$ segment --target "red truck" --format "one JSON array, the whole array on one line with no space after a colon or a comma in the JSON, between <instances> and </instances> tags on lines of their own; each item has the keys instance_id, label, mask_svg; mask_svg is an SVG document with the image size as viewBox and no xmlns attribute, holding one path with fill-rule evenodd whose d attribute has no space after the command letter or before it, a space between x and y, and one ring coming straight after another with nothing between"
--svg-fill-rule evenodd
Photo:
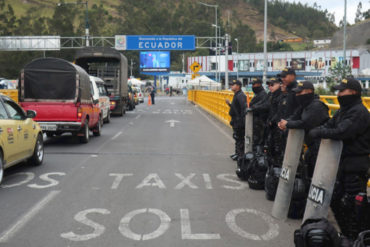
<instances>
[{"instance_id":1,"label":"red truck","mask_svg":"<svg viewBox=\"0 0 370 247\"><path fill-rule=\"evenodd\" d=\"M81 67L62 59L56 58L40 58L34 60L25 66L21 72L19 84L19 102L25 110L33 110L37 112L37 116L34 120L39 123L43 131L49 137L67 132L79 137L81 143L87 143L90 137L89 132L91 130L95 136L100 136L102 125L101 111L98 102L93 100L93 88L90 81L89 76Z\"/></svg>"}]
</instances>

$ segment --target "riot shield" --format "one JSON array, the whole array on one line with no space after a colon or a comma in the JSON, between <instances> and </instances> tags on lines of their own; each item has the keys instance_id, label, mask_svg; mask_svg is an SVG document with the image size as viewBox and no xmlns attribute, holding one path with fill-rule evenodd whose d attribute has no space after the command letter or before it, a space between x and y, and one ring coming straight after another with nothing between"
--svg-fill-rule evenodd
<instances>
[{"instance_id":1,"label":"riot shield","mask_svg":"<svg viewBox=\"0 0 370 247\"><path fill-rule=\"evenodd\" d=\"M272 214L275 218L284 220L287 218L295 179L297 169L302 149L304 138L304 130L300 129L290 129L288 135L287 142L285 150L283 163L276 195L275 200L273 205Z\"/></svg>"},{"instance_id":2,"label":"riot shield","mask_svg":"<svg viewBox=\"0 0 370 247\"><path fill-rule=\"evenodd\" d=\"M327 217L330 204L338 170L342 149L343 145L342 141L327 139L321 139L320 147L310 188L308 198L304 215L303 222L307 219L312 218L325 218Z\"/></svg>"},{"instance_id":3,"label":"riot shield","mask_svg":"<svg viewBox=\"0 0 370 247\"><path fill-rule=\"evenodd\" d=\"M253 112L248 112L245 117L245 153L252 153L253 151Z\"/></svg>"}]
</instances>

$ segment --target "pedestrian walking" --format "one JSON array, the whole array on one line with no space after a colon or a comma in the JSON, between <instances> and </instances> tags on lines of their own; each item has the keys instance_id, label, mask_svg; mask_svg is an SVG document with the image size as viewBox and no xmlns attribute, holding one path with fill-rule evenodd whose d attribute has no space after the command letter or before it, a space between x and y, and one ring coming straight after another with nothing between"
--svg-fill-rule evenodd
<instances>
[{"instance_id":1,"label":"pedestrian walking","mask_svg":"<svg viewBox=\"0 0 370 247\"><path fill-rule=\"evenodd\" d=\"M233 129L233 137L235 140L235 153L230 156L233 160L237 160L238 158L242 158L244 154L244 147L245 125L245 118L246 100L246 96L241 89L242 83L238 80L234 80L230 83L231 89L234 93L233 99L231 103L227 98L225 101L230 107L229 115L231 116L230 124Z\"/></svg>"},{"instance_id":2,"label":"pedestrian walking","mask_svg":"<svg viewBox=\"0 0 370 247\"><path fill-rule=\"evenodd\" d=\"M366 216L355 210L355 197L360 193L366 193L368 177L368 170L370 166L370 161L369 157L370 151L370 114L362 102L361 95L362 88L359 82L352 78L347 78L342 80L340 84L334 86L334 90L339 90L337 94L340 108L330 120L323 125L313 129L309 133L312 138L327 138L343 141L343 145L337 178L332 198L331 205L335 217L343 234L353 240L357 238L358 233L362 231L362 227L369 224L362 224Z\"/></svg>"}]
</instances>

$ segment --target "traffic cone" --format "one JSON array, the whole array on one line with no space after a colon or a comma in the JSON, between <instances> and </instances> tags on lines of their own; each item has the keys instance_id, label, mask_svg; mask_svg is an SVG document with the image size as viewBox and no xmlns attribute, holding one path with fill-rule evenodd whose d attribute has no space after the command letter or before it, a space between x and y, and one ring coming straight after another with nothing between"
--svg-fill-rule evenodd
<instances>
[{"instance_id":1,"label":"traffic cone","mask_svg":"<svg viewBox=\"0 0 370 247\"><path fill-rule=\"evenodd\" d=\"M152 105L151 96L149 93L148 98L148 106L151 106Z\"/></svg>"}]
</instances>

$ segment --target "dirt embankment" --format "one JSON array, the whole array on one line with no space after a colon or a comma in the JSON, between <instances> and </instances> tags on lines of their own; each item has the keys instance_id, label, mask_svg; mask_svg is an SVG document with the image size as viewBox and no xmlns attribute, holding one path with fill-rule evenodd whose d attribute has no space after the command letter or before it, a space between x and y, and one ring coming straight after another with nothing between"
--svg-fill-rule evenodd
<instances>
[{"instance_id":1,"label":"dirt embankment","mask_svg":"<svg viewBox=\"0 0 370 247\"><path fill-rule=\"evenodd\" d=\"M347 27L346 36L346 46L347 48L351 48L370 47L370 45L366 44L368 39L370 39L370 19L369 19L362 22L349 27ZM341 29L334 34L332 38L330 48L333 49L339 49L343 48L343 29Z\"/></svg>"}]
</instances>

